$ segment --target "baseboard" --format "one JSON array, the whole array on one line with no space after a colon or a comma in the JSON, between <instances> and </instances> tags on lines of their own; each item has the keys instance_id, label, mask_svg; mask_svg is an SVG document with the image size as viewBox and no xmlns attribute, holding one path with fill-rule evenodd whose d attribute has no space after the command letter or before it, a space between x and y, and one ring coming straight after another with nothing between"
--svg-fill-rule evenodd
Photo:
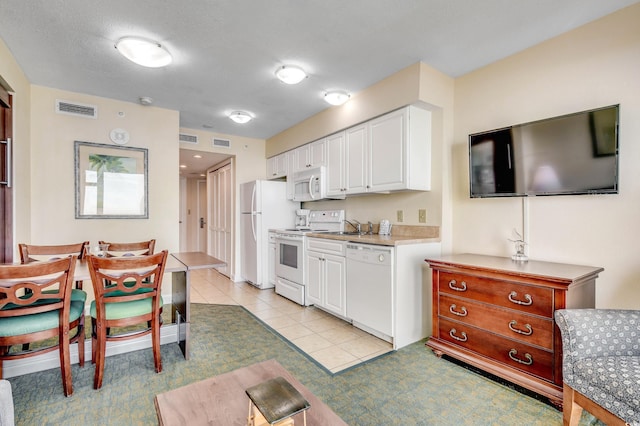
<instances>
[{"instance_id":1,"label":"baseboard","mask_svg":"<svg viewBox=\"0 0 640 426\"><path fill-rule=\"evenodd\" d=\"M3 377L8 378L55 368L59 368L60 364L58 351L53 351L44 354L27 358L3 362ZM107 342L106 357L133 351L149 348L151 347L151 336L147 335L134 339L117 342ZM161 344L178 343L178 326L175 324L168 324L161 327ZM78 355L78 348L77 343L70 346L71 364L78 364L79 360ZM91 339L85 340L85 363L91 364Z\"/></svg>"}]
</instances>

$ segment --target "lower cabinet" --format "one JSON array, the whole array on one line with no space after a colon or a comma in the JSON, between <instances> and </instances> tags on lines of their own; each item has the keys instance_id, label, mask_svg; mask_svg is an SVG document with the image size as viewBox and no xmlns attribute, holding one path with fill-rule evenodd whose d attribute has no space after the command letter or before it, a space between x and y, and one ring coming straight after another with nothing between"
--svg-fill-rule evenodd
<instances>
[{"instance_id":1,"label":"lower cabinet","mask_svg":"<svg viewBox=\"0 0 640 426\"><path fill-rule=\"evenodd\" d=\"M308 305L314 305L342 317L346 316L346 271L345 244L341 242L323 239L307 238L307 254L306 258L307 288L306 300Z\"/></svg>"},{"instance_id":2,"label":"lower cabinet","mask_svg":"<svg viewBox=\"0 0 640 426\"><path fill-rule=\"evenodd\" d=\"M535 261L515 262L508 258L467 254L461 254L426 260L432 269L433 311L433 332L427 344L438 356L447 355L467 363L547 397L556 405L561 406L563 394L562 371L562 345L560 333L554 321L554 310L566 308L593 308L595 304L595 281L602 268Z\"/></svg>"}]
</instances>

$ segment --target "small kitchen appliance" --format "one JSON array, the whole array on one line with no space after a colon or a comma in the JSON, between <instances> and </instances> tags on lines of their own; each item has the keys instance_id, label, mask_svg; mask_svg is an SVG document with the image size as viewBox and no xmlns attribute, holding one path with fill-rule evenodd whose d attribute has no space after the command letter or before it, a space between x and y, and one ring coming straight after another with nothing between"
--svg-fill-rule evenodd
<instances>
[{"instance_id":1,"label":"small kitchen appliance","mask_svg":"<svg viewBox=\"0 0 640 426\"><path fill-rule=\"evenodd\" d=\"M309 220L310 212L312 212L308 209L297 209L296 212L295 224L295 228L298 230L308 230L309 228Z\"/></svg>"},{"instance_id":2,"label":"small kitchen appliance","mask_svg":"<svg viewBox=\"0 0 640 426\"><path fill-rule=\"evenodd\" d=\"M379 228L379 235L390 235L391 233L391 229L392 225L391 225L389 220L384 219L380 221Z\"/></svg>"}]
</instances>

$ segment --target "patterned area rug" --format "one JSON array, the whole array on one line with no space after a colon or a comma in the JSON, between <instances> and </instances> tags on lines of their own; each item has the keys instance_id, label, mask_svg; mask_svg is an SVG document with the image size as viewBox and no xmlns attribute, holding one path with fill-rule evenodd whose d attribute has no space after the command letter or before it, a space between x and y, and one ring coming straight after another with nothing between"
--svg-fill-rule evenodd
<instances>
[{"instance_id":1,"label":"patterned area rug","mask_svg":"<svg viewBox=\"0 0 640 426\"><path fill-rule=\"evenodd\" d=\"M55 369L9 379L13 387L17 425L157 425L153 398L157 394L259 362L274 358L350 425L524 425L561 425L561 413L548 405L445 360L437 358L420 341L372 362L368 362L337 375L329 374L240 306L192 304L191 360L185 361L176 343L162 346L163 373L154 374L152 352L148 349L107 358L103 388L97 391L92 389L93 367L89 362L83 367L73 366L74 395L66 399L63 395L59 369ZM585 412L581 424L595 424L594 419Z\"/></svg>"}]
</instances>

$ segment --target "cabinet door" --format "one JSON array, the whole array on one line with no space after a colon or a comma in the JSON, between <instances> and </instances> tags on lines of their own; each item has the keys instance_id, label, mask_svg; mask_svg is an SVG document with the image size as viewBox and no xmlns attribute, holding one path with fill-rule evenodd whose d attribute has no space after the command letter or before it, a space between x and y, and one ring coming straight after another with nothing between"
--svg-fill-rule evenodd
<instances>
[{"instance_id":1,"label":"cabinet door","mask_svg":"<svg viewBox=\"0 0 640 426\"><path fill-rule=\"evenodd\" d=\"M370 140L368 163L368 174L370 191L380 191L397 190L406 188L406 150L408 110L406 108L391 113L369 122Z\"/></svg>"},{"instance_id":2,"label":"cabinet door","mask_svg":"<svg viewBox=\"0 0 640 426\"><path fill-rule=\"evenodd\" d=\"M346 259L342 257L330 255L325 255L324 263L325 271L324 277L325 291L325 299L324 308L342 316L346 316L346 288L345 284L346 280Z\"/></svg>"},{"instance_id":3,"label":"cabinet door","mask_svg":"<svg viewBox=\"0 0 640 426\"><path fill-rule=\"evenodd\" d=\"M270 179L278 177L277 174L277 156L275 157L271 157L267 159L267 178Z\"/></svg>"},{"instance_id":4,"label":"cabinet door","mask_svg":"<svg viewBox=\"0 0 640 426\"><path fill-rule=\"evenodd\" d=\"M343 195L346 189L345 178L345 156L344 152L345 148L345 141L344 132L340 132L336 134L329 136L326 141L327 161L326 160L327 172L327 195L332 196Z\"/></svg>"},{"instance_id":5,"label":"cabinet door","mask_svg":"<svg viewBox=\"0 0 640 426\"><path fill-rule=\"evenodd\" d=\"M367 143L367 125L364 124L350 128L345 131L345 142L346 146L345 153L346 166L345 170L346 182L346 194L363 193L367 191Z\"/></svg>"},{"instance_id":6,"label":"cabinet door","mask_svg":"<svg viewBox=\"0 0 640 426\"><path fill-rule=\"evenodd\" d=\"M307 290L306 298L307 300L307 304L322 305L322 292L323 288L322 283L323 274L322 267L324 262L321 254L309 251L307 253L307 277L308 277L306 290Z\"/></svg>"},{"instance_id":7,"label":"cabinet door","mask_svg":"<svg viewBox=\"0 0 640 426\"><path fill-rule=\"evenodd\" d=\"M293 160L291 164L293 165L293 172L303 170L307 168L310 163L309 159L310 155L310 148L308 144L297 148L292 151L293 155Z\"/></svg>"},{"instance_id":8,"label":"cabinet door","mask_svg":"<svg viewBox=\"0 0 640 426\"><path fill-rule=\"evenodd\" d=\"M326 166L327 161L326 154L326 139L322 139L309 144L309 167Z\"/></svg>"},{"instance_id":9,"label":"cabinet door","mask_svg":"<svg viewBox=\"0 0 640 426\"><path fill-rule=\"evenodd\" d=\"M267 159L267 179L274 179L287 176L288 168L288 153L283 153L273 157Z\"/></svg>"}]
</instances>

